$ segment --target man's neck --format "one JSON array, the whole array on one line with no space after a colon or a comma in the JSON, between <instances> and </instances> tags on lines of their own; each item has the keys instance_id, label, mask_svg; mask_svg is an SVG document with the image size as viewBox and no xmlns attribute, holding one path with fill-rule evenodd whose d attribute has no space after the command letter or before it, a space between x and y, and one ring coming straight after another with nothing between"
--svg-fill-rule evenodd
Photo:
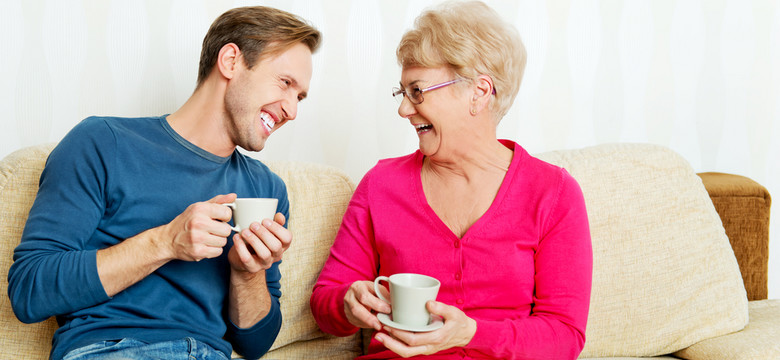
<instances>
[{"instance_id":1,"label":"man's neck","mask_svg":"<svg viewBox=\"0 0 780 360\"><path fill-rule=\"evenodd\" d=\"M231 155L236 147L230 139L225 123L224 101L225 85L214 79L207 79L178 110L168 116L167 120L171 127L181 136L195 145L217 156L226 157Z\"/></svg>"}]
</instances>

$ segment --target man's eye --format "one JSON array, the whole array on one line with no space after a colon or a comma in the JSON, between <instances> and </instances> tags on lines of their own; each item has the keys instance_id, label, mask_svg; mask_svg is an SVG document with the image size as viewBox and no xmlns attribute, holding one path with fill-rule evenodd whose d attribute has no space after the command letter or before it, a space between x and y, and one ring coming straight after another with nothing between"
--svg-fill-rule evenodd
<instances>
[{"instance_id":1,"label":"man's eye","mask_svg":"<svg viewBox=\"0 0 780 360\"><path fill-rule=\"evenodd\" d=\"M416 98L422 94L422 92L420 88L418 87L416 87L412 89L412 96Z\"/></svg>"}]
</instances>

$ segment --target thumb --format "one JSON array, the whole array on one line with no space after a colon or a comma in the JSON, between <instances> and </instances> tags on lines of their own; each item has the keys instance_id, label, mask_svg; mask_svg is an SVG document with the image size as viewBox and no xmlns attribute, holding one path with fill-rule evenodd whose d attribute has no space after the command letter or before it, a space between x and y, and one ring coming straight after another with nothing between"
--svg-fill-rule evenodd
<instances>
[{"instance_id":1,"label":"thumb","mask_svg":"<svg viewBox=\"0 0 780 360\"><path fill-rule=\"evenodd\" d=\"M224 204L232 202L238 197L235 193L229 193L231 194L226 194L218 195L208 200L207 202L211 203Z\"/></svg>"},{"instance_id":2,"label":"thumb","mask_svg":"<svg viewBox=\"0 0 780 360\"><path fill-rule=\"evenodd\" d=\"M452 309L453 307L440 302L433 300L429 300L426 304L427 309L431 314L438 315L445 319L452 316Z\"/></svg>"}]
</instances>

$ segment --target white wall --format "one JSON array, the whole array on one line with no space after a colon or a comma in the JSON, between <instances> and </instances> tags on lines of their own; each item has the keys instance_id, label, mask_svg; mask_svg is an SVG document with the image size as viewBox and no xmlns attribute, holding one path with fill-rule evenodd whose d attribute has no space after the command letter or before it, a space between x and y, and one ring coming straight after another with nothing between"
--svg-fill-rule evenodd
<instances>
[{"instance_id":1,"label":"white wall","mask_svg":"<svg viewBox=\"0 0 780 360\"><path fill-rule=\"evenodd\" d=\"M0 158L23 146L58 140L81 119L89 115L154 115L172 112L188 97L194 86L201 40L212 20L229 7L253 4L272 5L306 17L325 33L323 47L316 57L310 97L300 105L299 118L271 138L268 148L257 156L262 159L287 159L324 163L345 169L356 181L380 158L406 154L416 149L416 135L406 121L399 118L389 89L397 83L400 72L394 60L394 49L401 35L421 9L433 1L375 0L218 1L208 0L0 0ZM587 0L486 1L519 28L529 52L528 68L517 102L500 126L500 136L518 141L532 153L612 142L649 142L669 146L683 155L699 171L731 172L751 177L780 197L780 2L772 0L656 0L609 1ZM780 210L772 214L770 261L770 298L780 298Z\"/></svg>"}]
</instances>

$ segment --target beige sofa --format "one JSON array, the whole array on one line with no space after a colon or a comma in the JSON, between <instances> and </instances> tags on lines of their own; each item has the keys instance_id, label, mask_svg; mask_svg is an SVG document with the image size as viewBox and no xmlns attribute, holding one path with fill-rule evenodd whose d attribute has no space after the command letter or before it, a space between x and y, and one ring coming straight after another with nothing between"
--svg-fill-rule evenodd
<instances>
[{"instance_id":1,"label":"beige sofa","mask_svg":"<svg viewBox=\"0 0 780 360\"><path fill-rule=\"evenodd\" d=\"M764 188L748 179L724 174L696 174L684 160L670 150L653 145L617 144L540 154L540 158L565 167L578 180L584 192L590 218L594 252L593 290L586 345L581 358L620 358L645 357L703 359L780 359L780 300L766 300L767 268L769 197ZM319 331L311 316L308 304L309 295L355 185L342 171L321 165L275 161L268 165L287 182L291 201L291 228L295 241L284 257L282 309L285 323L268 359L351 359L363 352L362 334L337 339ZM18 150L0 162L0 271L3 275L0 315L0 359L46 359L56 323L53 319L34 325L21 324L13 315L7 296L7 270L37 188L38 178L52 144Z\"/></svg>"}]
</instances>

